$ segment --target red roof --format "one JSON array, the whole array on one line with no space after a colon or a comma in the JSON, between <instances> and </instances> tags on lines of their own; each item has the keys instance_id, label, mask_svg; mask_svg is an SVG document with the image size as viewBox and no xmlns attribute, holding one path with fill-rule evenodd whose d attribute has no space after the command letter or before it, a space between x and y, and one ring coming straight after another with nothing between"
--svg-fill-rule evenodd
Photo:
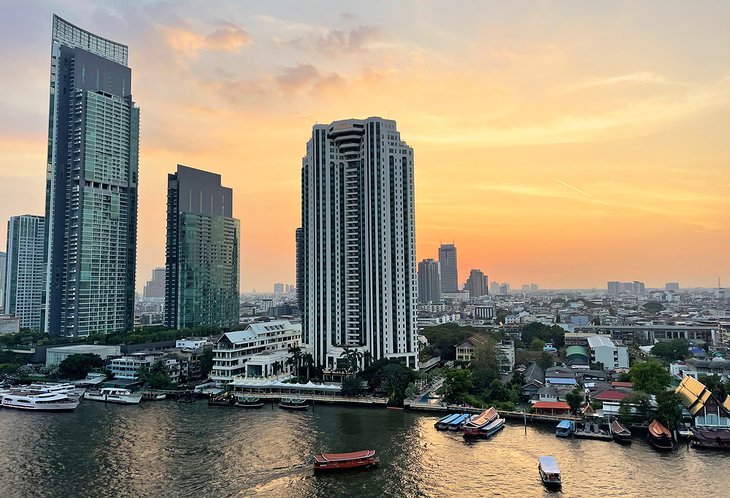
<instances>
[{"instance_id":1,"label":"red roof","mask_svg":"<svg viewBox=\"0 0 730 498\"><path fill-rule=\"evenodd\" d=\"M593 397L594 400L601 401L621 401L627 396L626 392L610 389L604 391Z\"/></svg>"},{"instance_id":2,"label":"red roof","mask_svg":"<svg viewBox=\"0 0 730 498\"><path fill-rule=\"evenodd\" d=\"M564 409L569 410L570 406L564 402L560 402L540 401L533 404L531 408L540 409Z\"/></svg>"},{"instance_id":3,"label":"red roof","mask_svg":"<svg viewBox=\"0 0 730 498\"><path fill-rule=\"evenodd\" d=\"M315 455L315 460L321 463L328 462L332 462L354 460L371 457L375 455L375 450L363 450L361 451L353 452L349 453L333 454L326 454Z\"/></svg>"}]
</instances>

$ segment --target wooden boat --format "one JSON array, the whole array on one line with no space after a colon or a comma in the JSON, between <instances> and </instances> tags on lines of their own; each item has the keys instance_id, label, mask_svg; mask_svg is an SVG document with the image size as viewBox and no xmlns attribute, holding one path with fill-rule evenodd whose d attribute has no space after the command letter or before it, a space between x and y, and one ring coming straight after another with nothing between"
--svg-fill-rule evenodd
<instances>
[{"instance_id":1,"label":"wooden boat","mask_svg":"<svg viewBox=\"0 0 730 498\"><path fill-rule=\"evenodd\" d=\"M618 420L614 420L611 425L611 430L613 437L614 441L623 444L631 444L631 431L621 424Z\"/></svg>"},{"instance_id":2,"label":"wooden boat","mask_svg":"<svg viewBox=\"0 0 730 498\"><path fill-rule=\"evenodd\" d=\"M487 426L491 422L499 417L497 410L493 407L491 407L470 420L463 428L464 432L464 437L478 436L481 435L481 429Z\"/></svg>"},{"instance_id":3,"label":"wooden boat","mask_svg":"<svg viewBox=\"0 0 730 498\"><path fill-rule=\"evenodd\" d=\"M650 423L648 430L648 435L647 437L649 444L659 451L671 451L673 448L673 440L671 432L663 425L659 421L655 420Z\"/></svg>"},{"instance_id":4,"label":"wooden boat","mask_svg":"<svg viewBox=\"0 0 730 498\"><path fill-rule=\"evenodd\" d=\"M314 471L327 471L362 468L368 468L376 465L380 462L374 450L364 450L355 452L338 454L330 453L331 454L324 453L315 456L314 463Z\"/></svg>"},{"instance_id":5,"label":"wooden boat","mask_svg":"<svg viewBox=\"0 0 730 498\"><path fill-rule=\"evenodd\" d=\"M553 489L559 489L562 485L561 473L556 460L553 456L540 456L538 468L541 480L545 487Z\"/></svg>"},{"instance_id":6,"label":"wooden boat","mask_svg":"<svg viewBox=\"0 0 730 498\"><path fill-rule=\"evenodd\" d=\"M730 451L730 429L699 429L695 428L692 431L691 447L698 449L706 449Z\"/></svg>"},{"instance_id":7,"label":"wooden boat","mask_svg":"<svg viewBox=\"0 0 730 498\"><path fill-rule=\"evenodd\" d=\"M235 402L235 406L243 408L260 408L264 406L264 402L258 397L249 396L245 396L240 398Z\"/></svg>"},{"instance_id":8,"label":"wooden boat","mask_svg":"<svg viewBox=\"0 0 730 498\"><path fill-rule=\"evenodd\" d=\"M569 437L573 435L575 431L575 422L571 420L562 420L556 427L556 436L565 438Z\"/></svg>"},{"instance_id":9,"label":"wooden boat","mask_svg":"<svg viewBox=\"0 0 730 498\"><path fill-rule=\"evenodd\" d=\"M308 407L307 401L303 399L293 398L281 398L278 406L283 409L292 410L306 410Z\"/></svg>"},{"instance_id":10,"label":"wooden boat","mask_svg":"<svg viewBox=\"0 0 730 498\"><path fill-rule=\"evenodd\" d=\"M450 422L454 420L462 414L450 414L439 419L434 423L434 427L438 430L447 430Z\"/></svg>"}]
</instances>

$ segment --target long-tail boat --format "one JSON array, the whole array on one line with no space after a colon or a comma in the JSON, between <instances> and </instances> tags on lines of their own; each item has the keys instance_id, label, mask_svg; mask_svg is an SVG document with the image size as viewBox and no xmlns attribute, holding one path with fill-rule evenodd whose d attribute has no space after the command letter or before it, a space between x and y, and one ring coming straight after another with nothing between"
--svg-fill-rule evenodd
<instances>
[{"instance_id":1,"label":"long-tail boat","mask_svg":"<svg viewBox=\"0 0 730 498\"><path fill-rule=\"evenodd\" d=\"M650 424L648 428L648 435L647 437L649 444L659 451L670 451L674 448L672 434L667 428L658 421L654 420Z\"/></svg>"},{"instance_id":2,"label":"long-tail boat","mask_svg":"<svg viewBox=\"0 0 730 498\"><path fill-rule=\"evenodd\" d=\"M632 435L631 431L621 424L618 420L614 420L611 425L611 430L614 440L615 441L622 444L630 444Z\"/></svg>"},{"instance_id":3,"label":"long-tail boat","mask_svg":"<svg viewBox=\"0 0 730 498\"><path fill-rule=\"evenodd\" d=\"M372 467L378 464L379 460L374 450L363 450L355 452L338 454L332 453L324 453L315 456L314 463L314 471L325 471Z\"/></svg>"}]
</instances>

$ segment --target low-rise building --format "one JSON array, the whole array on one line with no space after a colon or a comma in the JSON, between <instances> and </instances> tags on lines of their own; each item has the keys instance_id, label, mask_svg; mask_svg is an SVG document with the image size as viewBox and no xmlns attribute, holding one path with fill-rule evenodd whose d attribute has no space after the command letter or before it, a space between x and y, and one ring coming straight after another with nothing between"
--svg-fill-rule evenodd
<instances>
[{"instance_id":1,"label":"low-rise building","mask_svg":"<svg viewBox=\"0 0 730 498\"><path fill-rule=\"evenodd\" d=\"M0 335L7 334L12 334L20 332L20 318L13 315L6 314L2 314L0 317ZM0 285L2 285L1 281Z\"/></svg>"},{"instance_id":2,"label":"low-rise building","mask_svg":"<svg viewBox=\"0 0 730 498\"><path fill-rule=\"evenodd\" d=\"M500 365L500 369L502 373L508 373L513 371L516 360L516 356L514 342L510 339L504 338L497 346L497 358Z\"/></svg>"},{"instance_id":3,"label":"low-rise building","mask_svg":"<svg viewBox=\"0 0 730 498\"><path fill-rule=\"evenodd\" d=\"M112 356L120 356L120 346L116 345L71 345L67 346L49 347L46 351L46 366L60 364L63 360L69 356L77 354L95 354L104 360Z\"/></svg>"},{"instance_id":4,"label":"low-rise building","mask_svg":"<svg viewBox=\"0 0 730 498\"><path fill-rule=\"evenodd\" d=\"M604 336L600 336L596 335L588 338L588 346L590 350L591 360L593 364L601 363L606 370L615 370L621 368L629 368L629 363L628 348L625 346L617 346L611 339Z\"/></svg>"}]
</instances>

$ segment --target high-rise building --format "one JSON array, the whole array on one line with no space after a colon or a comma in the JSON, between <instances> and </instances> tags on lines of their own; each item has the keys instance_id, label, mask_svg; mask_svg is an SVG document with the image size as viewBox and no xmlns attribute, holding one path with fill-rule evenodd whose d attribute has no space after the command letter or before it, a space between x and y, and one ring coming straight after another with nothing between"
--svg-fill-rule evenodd
<instances>
[{"instance_id":1,"label":"high-rise building","mask_svg":"<svg viewBox=\"0 0 730 498\"><path fill-rule=\"evenodd\" d=\"M665 290L670 291L679 291L680 289L680 284L677 282L669 282L665 284Z\"/></svg>"},{"instance_id":2,"label":"high-rise building","mask_svg":"<svg viewBox=\"0 0 730 498\"><path fill-rule=\"evenodd\" d=\"M200 325L214 325L222 327L230 327L239 323L239 273L240 221L232 217L233 193L231 188L221 186L221 175L179 165L177 172L168 175L165 308L165 324L170 327L185 328Z\"/></svg>"},{"instance_id":3,"label":"high-rise building","mask_svg":"<svg viewBox=\"0 0 730 498\"><path fill-rule=\"evenodd\" d=\"M302 165L302 243L300 252L302 305L303 340L312 353L316 363L328 369L336 368L343 360L340 356L344 347L355 348L375 360L383 358L401 359L408 367L417 368L418 355L415 307L417 296L415 252L413 149L401 140L395 121L373 117L365 119L350 119L314 126Z\"/></svg>"},{"instance_id":4,"label":"high-rise building","mask_svg":"<svg viewBox=\"0 0 730 498\"><path fill-rule=\"evenodd\" d=\"M44 277L43 255L44 251L45 224L43 216L23 215L11 217L8 223L7 240L7 254L6 275L4 286L6 291L4 305L5 313L12 314L20 319L20 327L37 331L41 331L42 301L42 296Z\"/></svg>"},{"instance_id":5,"label":"high-rise building","mask_svg":"<svg viewBox=\"0 0 730 498\"><path fill-rule=\"evenodd\" d=\"M620 282L616 281L611 281L607 282L607 294L610 296L618 296L621 292L622 288L622 284Z\"/></svg>"},{"instance_id":6,"label":"high-rise building","mask_svg":"<svg viewBox=\"0 0 730 498\"><path fill-rule=\"evenodd\" d=\"M430 303L436 303L441 301L439 263L432 259L425 259L418 263L418 301L425 304Z\"/></svg>"},{"instance_id":7,"label":"high-rise building","mask_svg":"<svg viewBox=\"0 0 730 498\"><path fill-rule=\"evenodd\" d=\"M490 294L493 295L499 295L501 290L500 287L501 287L498 281L492 281L490 285Z\"/></svg>"},{"instance_id":8,"label":"high-rise building","mask_svg":"<svg viewBox=\"0 0 730 498\"><path fill-rule=\"evenodd\" d=\"M283 294L284 292L284 284L282 283L275 283L274 286L274 294Z\"/></svg>"},{"instance_id":9,"label":"high-rise building","mask_svg":"<svg viewBox=\"0 0 730 498\"><path fill-rule=\"evenodd\" d=\"M6 252L0 252L0 314L4 313L4 299L6 262Z\"/></svg>"},{"instance_id":10,"label":"high-rise building","mask_svg":"<svg viewBox=\"0 0 730 498\"><path fill-rule=\"evenodd\" d=\"M480 269L472 269L466 283L465 288L469 293L471 297L481 297L489 294L489 288L488 278Z\"/></svg>"},{"instance_id":11,"label":"high-rise building","mask_svg":"<svg viewBox=\"0 0 730 498\"><path fill-rule=\"evenodd\" d=\"M79 28L54 15L52 35L49 127L46 187L46 234L45 251L44 328L48 333L75 336L130 330L133 325L136 259L138 176L139 111L132 99L131 70L128 66L128 47Z\"/></svg>"},{"instance_id":12,"label":"high-rise building","mask_svg":"<svg viewBox=\"0 0 730 498\"><path fill-rule=\"evenodd\" d=\"M152 278L145 285L143 291L143 298L146 300L153 300L162 301L165 297L165 268L163 267L153 268Z\"/></svg>"},{"instance_id":13,"label":"high-rise building","mask_svg":"<svg viewBox=\"0 0 730 498\"><path fill-rule=\"evenodd\" d=\"M643 295L645 292L645 284L639 281L627 282L623 282L612 281L607 283L607 292L609 296L617 296L622 293L624 293L636 296Z\"/></svg>"},{"instance_id":14,"label":"high-rise building","mask_svg":"<svg viewBox=\"0 0 730 498\"><path fill-rule=\"evenodd\" d=\"M458 279L457 256L457 251L454 244L442 244L438 251L441 280L441 293L451 293L458 292Z\"/></svg>"},{"instance_id":15,"label":"high-rise building","mask_svg":"<svg viewBox=\"0 0 730 498\"><path fill-rule=\"evenodd\" d=\"M303 296L302 294L304 287L303 283L304 273L302 257L303 257L303 232L302 228L297 228L295 232L296 267L296 292L298 308L301 310L303 305Z\"/></svg>"}]
</instances>

